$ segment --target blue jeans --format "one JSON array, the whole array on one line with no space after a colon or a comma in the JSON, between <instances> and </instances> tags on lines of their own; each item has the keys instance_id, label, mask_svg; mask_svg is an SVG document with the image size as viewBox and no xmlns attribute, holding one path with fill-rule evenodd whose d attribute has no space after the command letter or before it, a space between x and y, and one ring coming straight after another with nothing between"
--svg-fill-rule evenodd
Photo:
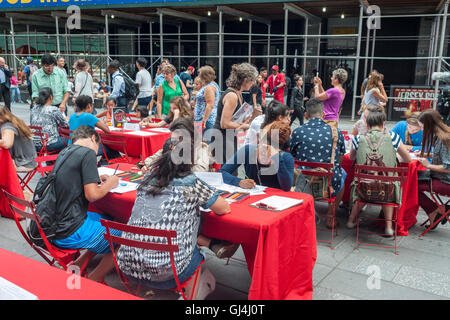
<instances>
[{"instance_id":1,"label":"blue jeans","mask_svg":"<svg viewBox=\"0 0 450 320\"><path fill-rule=\"evenodd\" d=\"M18 101L22 100L19 88L11 88L11 102L15 102L15 96L17 92L17 94Z\"/></svg>"},{"instance_id":2,"label":"blue jeans","mask_svg":"<svg viewBox=\"0 0 450 320\"><path fill-rule=\"evenodd\" d=\"M194 273L204 259L204 254L199 250L196 245L193 252L192 258L189 264L184 271L180 274L177 273L180 284L186 282ZM145 280L134 278L128 275L125 276L133 281L146 286L153 288L165 290L176 288L177 284L174 278L170 280L159 282Z\"/></svg>"}]
</instances>

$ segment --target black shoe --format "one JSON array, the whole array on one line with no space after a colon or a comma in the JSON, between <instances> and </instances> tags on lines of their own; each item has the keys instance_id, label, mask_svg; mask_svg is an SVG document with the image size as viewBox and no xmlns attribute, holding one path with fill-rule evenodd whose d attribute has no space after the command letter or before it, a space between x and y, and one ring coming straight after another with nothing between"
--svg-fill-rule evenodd
<instances>
[{"instance_id":1,"label":"black shoe","mask_svg":"<svg viewBox=\"0 0 450 320\"><path fill-rule=\"evenodd\" d=\"M439 219L440 219L442 215L438 213L437 213L434 219L433 223ZM430 229L432 230L436 229L439 224L438 222L433 228Z\"/></svg>"}]
</instances>

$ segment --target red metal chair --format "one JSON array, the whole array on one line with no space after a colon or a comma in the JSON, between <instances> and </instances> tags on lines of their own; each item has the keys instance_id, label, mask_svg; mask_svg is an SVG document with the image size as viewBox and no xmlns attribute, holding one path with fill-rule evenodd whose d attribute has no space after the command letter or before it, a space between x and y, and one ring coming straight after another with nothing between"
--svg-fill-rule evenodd
<instances>
[{"instance_id":1,"label":"red metal chair","mask_svg":"<svg viewBox=\"0 0 450 320\"><path fill-rule=\"evenodd\" d=\"M39 151L38 156L42 156L46 154L48 154L47 146L48 142L48 134L44 134L42 131L42 127L38 126L29 126L34 136L38 136L40 139L42 146L41 150Z\"/></svg>"},{"instance_id":2,"label":"red metal chair","mask_svg":"<svg viewBox=\"0 0 450 320\"><path fill-rule=\"evenodd\" d=\"M109 134L101 132L100 135L102 144L103 152L103 156L109 164L120 163L127 163L134 164L140 161L140 159L131 157L128 156L126 138L122 136ZM118 158L112 159L108 159L104 145L110 146L115 150L124 154L124 155Z\"/></svg>"},{"instance_id":3,"label":"red metal chair","mask_svg":"<svg viewBox=\"0 0 450 320\"><path fill-rule=\"evenodd\" d=\"M70 139L71 141L71 137L72 131L68 128L58 127L58 131L61 138L63 138L64 145L67 146L67 143Z\"/></svg>"},{"instance_id":4,"label":"red metal chair","mask_svg":"<svg viewBox=\"0 0 450 320\"><path fill-rule=\"evenodd\" d=\"M43 163L52 162L56 161L56 160L58 156L57 154L53 154L55 155L51 155L39 157L36 158L36 163L37 161L38 165L36 169L38 173L40 173L43 177L46 173L47 174L53 170L54 165L45 165L44 167Z\"/></svg>"},{"instance_id":5,"label":"red metal chair","mask_svg":"<svg viewBox=\"0 0 450 320\"><path fill-rule=\"evenodd\" d=\"M34 159L37 163L37 167L33 169L31 169L27 171L17 171L17 175L19 179L20 184L23 191L25 191L26 187L31 193L35 192L30 188L29 183L36 173L37 172L41 173L42 177L46 173L50 172L53 168L53 166L43 166L43 162L46 162L55 161L58 156L59 155L55 154L53 155L39 156ZM25 176L23 177L20 176L19 173L25 173Z\"/></svg>"},{"instance_id":6,"label":"red metal chair","mask_svg":"<svg viewBox=\"0 0 450 320\"><path fill-rule=\"evenodd\" d=\"M400 194L402 194L403 186L404 182L407 180L408 168L402 167L390 168L392 167L384 167L361 165L355 165L355 172L354 177L357 183L356 189L360 187L359 186L361 179L368 180L366 179L385 182L400 182ZM369 202L358 200L354 203L362 204L366 204L384 206L392 206L394 209L394 213L392 221L394 225L394 234L395 246L388 246L373 244L359 242L359 236L360 230L359 225L360 221L359 212L356 216L357 232L356 245L355 250L359 244L364 245L388 248L395 248L395 253L397 256L397 228L398 212L401 204L391 203ZM368 217L363 218L366 220L387 221L384 217L374 218ZM380 175L370 174L366 172L381 172L389 174L393 175ZM361 231L361 233L367 234L386 235L377 233Z\"/></svg>"},{"instance_id":7,"label":"red metal chair","mask_svg":"<svg viewBox=\"0 0 450 320\"><path fill-rule=\"evenodd\" d=\"M449 222L450 222L450 207L447 211L446 208L450 203L450 187L447 194L439 194L433 191L432 184L432 180L430 180L430 189L429 193L430 193L432 199L438 207L439 208L439 212L442 216L435 220L420 236L421 237L422 237L427 233L436 225L440 223L445 219ZM447 201L442 200L441 197L448 197ZM426 223L430 221L428 218L421 226L425 225Z\"/></svg>"},{"instance_id":8,"label":"red metal chair","mask_svg":"<svg viewBox=\"0 0 450 320\"><path fill-rule=\"evenodd\" d=\"M107 220L101 219L101 223L106 229L104 237L109 243L114 260L115 266L120 278L126 287L130 294L135 294L128 283L128 279L126 277L120 270L117 262L117 258L114 249L114 243L126 246L138 248L146 250L160 251L169 253L172 268L177 286L174 290L182 295L183 299L187 300L183 290L192 278L195 277L194 284L190 298L191 301L195 290L195 285L198 275L201 270L201 264L194 273L191 278L182 284L179 281L175 265L174 253L179 251L178 245L172 244L172 239L177 237L176 231L170 230L164 230L154 229L132 226ZM145 241L133 240L115 236L110 234L110 228L124 232L145 236L166 238L168 244L157 243ZM136 296L139 292L140 286L138 286Z\"/></svg>"},{"instance_id":9,"label":"red metal chair","mask_svg":"<svg viewBox=\"0 0 450 320\"><path fill-rule=\"evenodd\" d=\"M336 218L335 205L336 197L332 195L332 191L331 182L335 173L333 171L334 165L330 163L306 162L304 161L295 161L295 165L298 167L304 167L309 169L301 169L302 174L306 176L315 177L327 177L328 183L327 189L329 197L324 199L314 199L317 201L327 202L332 209L332 218L331 239L330 241L322 240L316 240L319 242L325 243L329 243L332 250L334 250L333 243L334 237L338 235L337 227L335 227L336 222ZM318 228L318 230L325 231L329 231L329 229L324 229ZM323 216L327 217L327 214L322 214L318 216Z\"/></svg>"},{"instance_id":10,"label":"red metal chair","mask_svg":"<svg viewBox=\"0 0 450 320\"><path fill-rule=\"evenodd\" d=\"M10 194L4 189L2 189L4 195L9 201L9 206L14 213L14 219L19 230L23 237L28 243L49 265L54 266L57 262L64 270L68 270L68 265L78 257L83 249L64 249L56 247L50 243L40 225L41 221L40 216L35 213L35 204L31 201L24 200ZM40 234L42 239L45 244L45 247L41 247L32 242L29 236L25 231L19 221L19 216L34 221L37 225ZM80 269L80 274L82 275L86 272L86 267L90 259L95 254L91 253L88 253L88 257ZM18 208L10 202L15 203L20 206L23 206L32 212L30 213Z\"/></svg>"}]
</instances>

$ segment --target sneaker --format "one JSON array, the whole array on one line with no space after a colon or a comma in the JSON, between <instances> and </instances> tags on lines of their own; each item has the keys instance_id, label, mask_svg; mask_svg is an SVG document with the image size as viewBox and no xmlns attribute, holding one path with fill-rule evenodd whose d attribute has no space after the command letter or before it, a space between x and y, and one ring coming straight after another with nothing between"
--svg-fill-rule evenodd
<instances>
[{"instance_id":1,"label":"sneaker","mask_svg":"<svg viewBox=\"0 0 450 320\"><path fill-rule=\"evenodd\" d=\"M355 228L357 224L353 222L349 221L346 223L346 227L349 229L351 229Z\"/></svg>"},{"instance_id":2,"label":"sneaker","mask_svg":"<svg viewBox=\"0 0 450 320\"><path fill-rule=\"evenodd\" d=\"M385 228L385 235L384 233L383 237L393 237L394 235L394 231L393 229Z\"/></svg>"},{"instance_id":3,"label":"sneaker","mask_svg":"<svg viewBox=\"0 0 450 320\"><path fill-rule=\"evenodd\" d=\"M211 250L214 252L219 259L227 258L231 258L237 250L241 244L237 243L233 243L226 241L224 241L220 243L212 246Z\"/></svg>"}]
</instances>

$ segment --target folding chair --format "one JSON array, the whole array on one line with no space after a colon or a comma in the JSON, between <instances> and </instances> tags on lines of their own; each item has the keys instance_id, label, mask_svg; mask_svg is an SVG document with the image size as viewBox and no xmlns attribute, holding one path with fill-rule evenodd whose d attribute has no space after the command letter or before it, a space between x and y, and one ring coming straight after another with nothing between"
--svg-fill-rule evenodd
<instances>
[{"instance_id":1,"label":"folding chair","mask_svg":"<svg viewBox=\"0 0 450 320\"><path fill-rule=\"evenodd\" d=\"M299 167L305 167L309 169L301 169L302 175L313 177L327 177L328 183L327 189L329 197L321 199L313 199L316 201L327 202L332 209L332 218L331 239L330 241L322 240L316 240L319 242L325 243L329 243L332 250L334 250L333 243L335 236L338 236L338 231L336 226L335 228L336 220L335 205L336 197L332 195L332 191L331 182L333 178L334 174L333 170L334 166L333 164L329 163L307 162L303 161L295 161L295 165ZM324 229L318 228L318 230L325 231L329 231L329 229ZM318 216L328 216L328 214L322 214ZM318 168L320 170L314 170Z\"/></svg>"},{"instance_id":2,"label":"folding chair","mask_svg":"<svg viewBox=\"0 0 450 320\"><path fill-rule=\"evenodd\" d=\"M22 199L10 194L4 189L2 189L4 195L9 201L9 206L14 213L14 219L19 230L23 237L28 243L49 265L54 266L57 262L64 270L68 270L68 265L78 257L83 249L64 249L56 247L50 243L41 227L41 217L35 213L35 203ZM18 216L29 219L36 223L41 237L46 247L41 247L32 242L29 236L25 231L19 221L19 217ZM95 254L91 253L88 253L88 257L80 269L80 274L83 275L86 270L86 267L90 259ZM20 206L23 206L32 212L29 213L16 207L11 202L15 203Z\"/></svg>"},{"instance_id":3,"label":"folding chair","mask_svg":"<svg viewBox=\"0 0 450 320\"><path fill-rule=\"evenodd\" d=\"M127 163L134 164L140 161L140 159L129 157L127 151L127 147L126 138L122 136L109 134L101 132L100 134L102 145L103 151L103 155L109 164L120 163ZM108 159L104 145L112 146L116 150L124 154L124 155L118 158L112 159Z\"/></svg>"},{"instance_id":4,"label":"folding chair","mask_svg":"<svg viewBox=\"0 0 450 320\"><path fill-rule=\"evenodd\" d=\"M71 136L72 132L69 128L58 127L58 131L61 138L63 138L64 145L67 146L69 140L71 140Z\"/></svg>"},{"instance_id":5,"label":"folding chair","mask_svg":"<svg viewBox=\"0 0 450 320\"><path fill-rule=\"evenodd\" d=\"M188 298L192 300L195 289L195 285L197 281L199 272L201 271L201 264L190 278L181 285L179 281L175 265L174 253L179 251L179 246L172 244L172 239L177 237L176 231L170 230L164 230L154 229L132 226L107 220L101 219L101 223L106 229L104 237L109 243L114 260L115 266L121 280L131 294L135 294L129 285L126 277L120 270L117 261L117 259L113 244L119 244L123 246L127 246L147 250L160 251L169 253L172 268L177 286L174 290L182 295L183 299L187 300L183 290L194 276L195 278L191 296ZM131 233L143 236L166 238L167 244L144 241L133 240L115 236L110 234L110 228L124 232ZM139 295L140 284L137 288L136 295Z\"/></svg>"},{"instance_id":6,"label":"folding chair","mask_svg":"<svg viewBox=\"0 0 450 320\"><path fill-rule=\"evenodd\" d=\"M359 188L361 179L368 180L366 179L384 182L400 182L400 196L402 193L404 182L407 180L408 168L402 167L390 168L392 167L384 167L361 165L355 165L355 173L354 177L356 180L357 184L356 188ZM360 231L359 224L360 222L360 212L356 215L357 233L355 250L358 248L359 244L364 245L388 248L395 248L395 253L397 256L397 230L398 212L401 205L394 203L375 202L371 202L356 200L355 203L360 204L366 204L384 206L390 206L394 208L394 212L392 221L394 225L394 234L395 246L388 246L373 244L359 242L359 233L381 235L386 235L373 232ZM384 218L376 218L366 217L361 219L381 221L388 221ZM370 174L366 172L376 172L391 173L394 175L382 175Z\"/></svg>"},{"instance_id":7,"label":"folding chair","mask_svg":"<svg viewBox=\"0 0 450 320\"><path fill-rule=\"evenodd\" d=\"M34 136L38 136L40 139L42 146L41 150L39 151L38 156L42 156L46 154L48 154L47 146L48 142L48 134L44 134L42 131L42 127L38 126L29 126Z\"/></svg>"},{"instance_id":8,"label":"folding chair","mask_svg":"<svg viewBox=\"0 0 450 320\"><path fill-rule=\"evenodd\" d=\"M422 237L431 230L434 226L438 224L445 219L449 222L450 222L450 209L446 210L446 207L449 206L450 202L450 188L448 188L448 193L446 194L439 194L433 191L432 184L432 179L430 179L430 189L429 193L430 193L432 199L438 207L439 211L439 214L443 215L438 219L434 219L436 220L419 236ZM447 201L442 200L441 197L448 197ZM428 218L421 226L425 225L426 223L430 221Z\"/></svg>"},{"instance_id":9,"label":"folding chair","mask_svg":"<svg viewBox=\"0 0 450 320\"><path fill-rule=\"evenodd\" d=\"M57 154L53 154L55 155L51 155L39 157L36 158L36 162L38 163L37 169L36 167L38 173L39 173L43 176L47 174L53 170L54 165L49 165L43 166L43 163L52 162L56 161L56 160L58 156Z\"/></svg>"}]
</instances>

